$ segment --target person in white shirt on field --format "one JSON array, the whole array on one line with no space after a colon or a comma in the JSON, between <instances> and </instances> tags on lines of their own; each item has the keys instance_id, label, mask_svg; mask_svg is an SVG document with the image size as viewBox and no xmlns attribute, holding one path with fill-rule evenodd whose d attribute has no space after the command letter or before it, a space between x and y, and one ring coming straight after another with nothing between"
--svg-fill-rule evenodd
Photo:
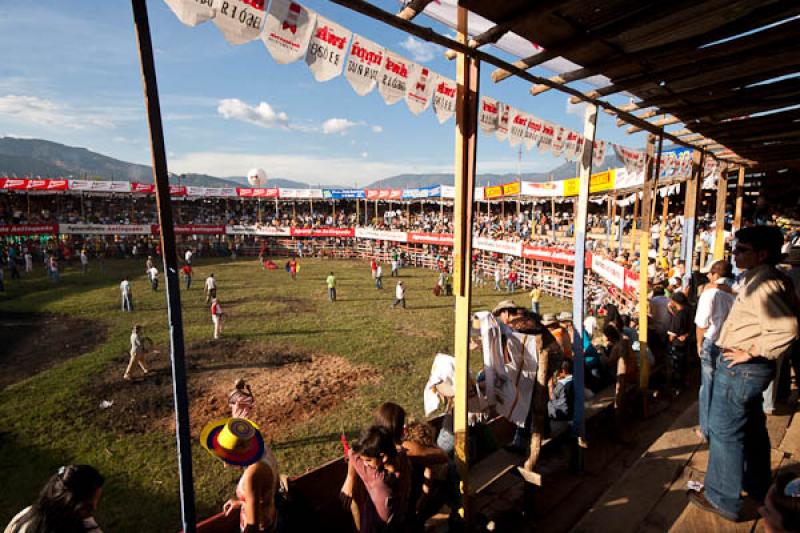
<instances>
[{"instance_id":1,"label":"person in white shirt on field","mask_svg":"<svg viewBox=\"0 0 800 533\"><path fill-rule=\"evenodd\" d=\"M133 310L132 289L127 277L122 280L120 284L120 288L122 300L122 311L132 312Z\"/></svg>"},{"instance_id":2,"label":"person in white shirt on field","mask_svg":"<svg viewBox=\"0 0 800 533\"><path fill-rule=\"evenodd\" d=\"M26 251L24 255L25 263L25 272L30 274L33 270L33 259L32 254L28 251Z\"/></svg>"},{"instance_id":3,"label":"person in white shirt on field","mask_svg":"<svg viewBox=\"0 0 800 533\"><path fill-rule=\"evenodd\" d=\"M695 317L696 335L698 352L701 363L701 381L699 393L699 418L700 432L703 438L708 440L708 418L713 390L713 383L716 361L720 353L720 349L716 344L722 327L735 300L735 296L730 288L732 280L732 267L730 263L722 259L712 264L707 274L709 281L699 298Z\"/></svg>"},{"instance_id":4,"label":"person in white shirt on field","mask_svg":"<svg viewBox=\"0 0 800 533\"><path fill-rule=\"evenodd\" d=\"M82 249L80 254L81 272L85 274L88 270L89 259L88 256L86 249Z\"/></svg>"},{"instance_id":5,"label":"person in white shirt on field","mask_svg":"<svg viewBox=\"0 0 800 533\"><path fill-rule=\"evenodd\" d=\"M382 281L382 267L379 263L378 265L375 274L375 284L377 289L381 289L383 288Z\"/></svg>"},{"instance_id":6,"label":"person in white shirt on field","mask_svg":"<svg viewBox=\"0 0 800 533\"><path fill-rule=\"evenodd\" d=\"M396 288L396 294L395 299L391 307L394 308L399 304L401 304L404 310L406 307L405 294L405 290L404 286L403 281L398 281Z\"/></svg>"},{"instance_id":7,"label":"person in white shirt on field","mask_svg":"<svg viewBox=\"0 0 800 533\"><path fill-rule=\"evenodd\" d=\"M158 291L158 281L159 271L154 265L147 270L147 274L153 291Z\"/></svg>"},{"instance_id":8,"label":"person in white shirt on field","mask_svg":"<svg viewBox=\"0 0 800 533\"><path fill-rule=\"evenodd\" d=\"M204 290L206 295L206 304L209 304L212 300L216 298L216 291L217 287L216 284L216 280L213 273L211 273L205 282Z\"/></svg>"},{"instance_id":9,"label":"person in white shirt on field","mask_svg":"<svg viewBox=\"0 0 800 533\"><path fill-rule=\"evenodd\" d=\"M211 314L212 320L214 327L214 339L219 339L222 333L223 327L223 312L221 306L218 301L217 298L213 298L211 302Z\"/></svg>"},{"instance_id":10,"label":"person in white shirt on field","mask_svg":"<svg viewBox=\"0 0 800 533\"><path fill-rule=\"evenodd\" d=\"M123 377L127 381L131 381L131 371L137 363L145 376L150 372L146 367L143 359L145 351L142 336L142 326L138 324L134 326L130 339L131 346L130 351L130 360Z\"/></svg>"},{"instance_id":11,"label":"person in white shirt on field","mask_svg":"<svg viewBox=\"0 0 800 533\"><path fill-rule=\"evenodd\" d=\"M191 248L189 248L185 253L185 262L190 265L191 265L192 258L193 254Z\"/></svg>"}]
</instances>

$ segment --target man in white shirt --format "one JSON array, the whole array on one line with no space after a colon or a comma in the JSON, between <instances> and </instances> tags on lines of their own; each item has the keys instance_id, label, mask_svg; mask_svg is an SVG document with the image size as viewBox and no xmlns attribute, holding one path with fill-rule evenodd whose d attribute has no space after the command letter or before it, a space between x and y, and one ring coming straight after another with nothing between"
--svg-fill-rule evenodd
<instances>
[{"instance_id":1,"label":"man in white shirt","mask_svg":"<svg viewBox=\"0 0 800 533\"><path fill-rule=\"evenodd\" d=\"M80 255L81 271L82 273L86 273L88 269L88 267L89 261L87 252L85 248L83 250L82 248Z\"/></svg>"},{"instance_id":2,"label":"man in white shirt","mask_svg":"<svg viewBox=\"0 0 800 533\"><path fill-rule=\"evenodd\" d=\"M122 310L124 311L133 312L132 292L130 284L126 276L120 284L121 295L122 299Z\"/></svg>"},{"instance_id":3,"label":"man in white shirt","mask_svg":"<svg viewBox=\"0 0 800 533\"><path fill-rule=\"evenodd\" d=\"M216 281L213 273L211 273L205 282L204 290L206 295L206 304L210 304L212 300L216 298Z\"/></svg>"},{"instance_id":4,"label":"man in white shirt","mask_svg":"<svg viewBox=\"0 0 800 533\"><path fill-rule=\"evenodd\" d=\"M377 267L375 275L375 284L377 289L381 289L383 288L382 283L382 268L380 264L378 264Z\"/></svg>"},{"instance_id":5,"label":"man in white shirt","mask_svg":"<svg viewBox=\"0 0 800 533\"><path fill-rule=\"evenodd\" d=\"M147 270L147 272L151 285L153 291L158 291L158 279L159 271L154 265Z\"/></svg>"},{"instance_id":6,"label":"man in white shirt","mask_svg":"<svg viewBox=\"0 0 800 533\"><path fill-rule=\"evenodd\" d=\"M404 286L403 281L399 281L396 287L396 296L391 308L395 308L397 304L402 304L403 309L407 308L406 307L405 294L405 290Z\"/></svg>"},{"instance_id":7,"label":"man in white shirt","mask_svg":"<svg viewBox=\"0 0 800 533\"><path fill-rule=\"evenodd\" d=\"M708 440L708 417L711 401L715 368L720 351L716 344L721 329L735 300L735 296L729 286L732 276L732 267L730 263L722 259L712 264L708 274L709 282L699 298L695 318L697 346L701 364L701 381L699 393L699 417L700 431L704 439Z\"/></svg>"},{"instance_id":8,"label":"man in white shirt","mask_svg":"<svg viewBox=\"0 0 800 533\"><path fill-rule=\"evenodd\" d=\"M144 347L143 340L141 336L142 332L142 326L138 324L134 326L130 339L131 346L130 351L130 360L123 377L127 381L131 381L131 376L130 374L135 365L139 366L144 374L147 375L149 371L144 363L143 357L145 352Z\"/></svg>"},{"instance_id":9,"label":"man in white shirt","mask_svg":"<svg viewBox=\"0 0 800 533\"><path fill-rule=\"evenodd\" d=\"M193 254L191 248L189 248L185 253L185 262L190 265L193 264L191 263Z\"/></svg>"}]
</instances>

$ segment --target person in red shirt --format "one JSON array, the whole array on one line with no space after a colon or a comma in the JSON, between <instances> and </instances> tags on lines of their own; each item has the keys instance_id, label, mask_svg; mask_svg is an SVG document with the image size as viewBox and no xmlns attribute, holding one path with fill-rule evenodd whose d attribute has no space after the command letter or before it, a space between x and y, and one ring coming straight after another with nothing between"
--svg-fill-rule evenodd
<instances>
[{"instance_id":1,"label":"person in red shirt","mask_svg":"<svg viewBox=\"0 0 800 533\"><path fill-rule=\"evenodd\" d=\"M296 277L298 269L298 263L293 257L289 262L290 273L293 280L296 280Z\"/></svg>"},{"instance_id":2,"label":"person in red shirt","mask_svg":"<svg viewBox=\"0 0 800 533\"><path fill-rule=\"evenodd\" d=\"M222 333L223 327L223 312L221 306L216 298L213 297L210 310L211 312L212 321L214 326L214 339L219 339Z\"/></svg>"},{"instance_id":3,"label":"person in red shirt","mask_svg":"<svg viewBox=\"0 0 800 533\"><path fill-rule=\"evenodd\" d=\"M371 275L373 280L375 280L377 271L377 262L375 258L373 258L370 265L371 267Z\"/></svg>"},{"instance_id":4,"label":"person in red shirt","mask_svg":"<svg viewBox=\"0 0 800 533\"><path fill-rule=\"evenodd\" d=\"M193 271L191 266L187 262L181 269L184 277L186 290L189 290L191 285Z\"/></svg>"}]
</instances>

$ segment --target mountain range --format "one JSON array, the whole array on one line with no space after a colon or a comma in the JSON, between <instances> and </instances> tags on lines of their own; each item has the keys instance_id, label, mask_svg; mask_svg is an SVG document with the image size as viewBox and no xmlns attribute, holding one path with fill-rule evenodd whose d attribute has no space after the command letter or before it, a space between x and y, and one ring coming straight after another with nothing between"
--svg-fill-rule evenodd
<instances>
[{"instance_id":1,"label":"mountain range","mask_svg":"<svg viewBox=\"0 0 800 533\"><path fill-rule=\"evenodd\" d=\"M42 178L62 178L136 181L144 183L153 182L151 166L126 162L79 147L74 147L39 139L23 139L3 136L0 140L0 175L23 177L28 176L38 176ZM551 178L557 180L576 176L576 162L566 162L548 172L515 174L478 174L475 181L480 185L507 183L519 179L527 181L546 181ZM437 174L403 174L382 179L369 184L367 188L405 188L422 187L440 184L454 184L454 174ZM233 187L247 185L247 178L238 176L228 177L217 177L204 174L192 173L181 175L170 173L170 182L174 184L213 187ZM309 188L310 184L281 178L269 178L268 187ZM605 158L603 165L593 170L600 171L621 165L613 153Z\"/></svg>"}]
</instances>

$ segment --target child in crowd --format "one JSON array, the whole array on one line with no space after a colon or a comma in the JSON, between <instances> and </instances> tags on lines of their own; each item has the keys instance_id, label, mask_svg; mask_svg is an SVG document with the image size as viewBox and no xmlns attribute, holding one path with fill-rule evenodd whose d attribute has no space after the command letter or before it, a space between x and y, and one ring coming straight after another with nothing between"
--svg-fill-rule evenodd
<instances>
[{"instance_id":1,"label":"child in crowd","mask_svg":"<svg viewBox=\"0 0 800 533\"><path fill-rule=\"evenodd\" d=\"M429 464L424 467L421 493L417 501L416 506L418 512L424 508L432 493L436 485L445 481L447 477L448 463L440 463L438 464ZM403 442L412 442L426 448L434 448L437 446L436 441L437 433L435 428L431 424L420 421L410 421L406 427Z\"/></svg>"},{"instance_id":2,"label":"child in crowd","mask_svg":"<svg viewBox=\"0 0 800 533\"><path fill-rule=\"evenodd\" d=\"M557 373L551 379L549 385L548 415L551 420L556 421L567 421L571 420L574 406L574 398L573 377L572 373L573 365L573 361L566 358L562 360L561 365Z\"/></svg>"}]
</instances>

